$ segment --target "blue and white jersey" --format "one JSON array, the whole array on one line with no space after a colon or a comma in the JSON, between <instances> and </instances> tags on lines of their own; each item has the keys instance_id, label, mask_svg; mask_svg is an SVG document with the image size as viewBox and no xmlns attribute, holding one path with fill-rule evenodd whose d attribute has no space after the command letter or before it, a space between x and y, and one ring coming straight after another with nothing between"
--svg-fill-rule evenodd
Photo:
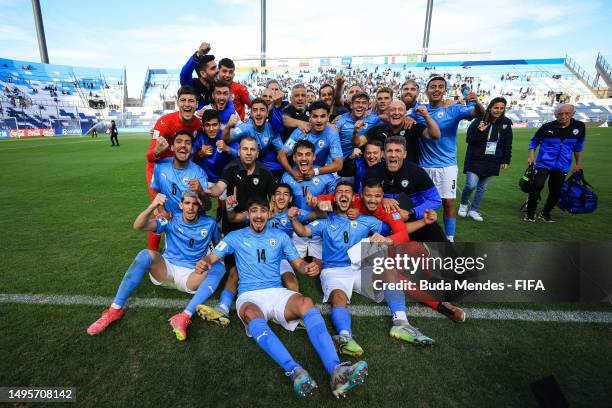
<instances>
[{"instance_id":1,"label":"blue and white jersey","mask_svg":"<svg viewBox=\"0 0 612 408\"><path fill-rule=\"evenodd\" d=\"M466 106L459 104L455 104L447 108L439 106L433 109L429 104L425 105L429 113L439 126L441 132L441 136L439 140L419 138L420 154L420 166L427 168L439 168L457 165L457 131L459 123L464 119L471 120L472 118L471 114L474 105L473 103ZM426 125L424 118L413 111L411 117L420 123Z\"/></svg>"},{"instance_id":2,"label":"blue and white jersey","mask_svg":"<svg viewBox=\"0 0 612 408\"><path fill-rule=\"evenodd\" d=\"M334 212L330 214L327 219L316 220L307 225L312 231L312 237L319 236L322 238L323 258L323 268L343 267L351 265L351 261L348 255L348 250L363 239L374 233L382 233L384 224L376 217L360 215L354 221L345 216L341 216Z\"/></svg>"},{"instance_id":3,"label":"blue and white jersey","mask_svg":"<svg viewBox=\"0 0 612 408\"><path fill-rule=\"evenodd\" d=\"M174 215L178 213L180 218L182 211L179 206L183 192L190 190L189 184L189 180L194 179L199 180L202 188L207 188L208 180L206 174L202 168L190 160L185 168L175 168L171 162L156 163L150 187L167 196L165 208Z\"/></svg>"},{"instance_id":4,"label":"blue and white jersey","mask_svg":"<svg viewBox=\"0 0 612 408\"><path fill-rule=\"evenodd\" d=\"M231 130L230 134L233 140L238 141L243 137L250 136L256 139L259 149L259 154L260 162L270 170L278 170L282 168L277 159L277 153L283 146L280 135L274 131L272 125L267 121L265 122L262 131L256 128L251 120L250 121L239 124Z\"/></svg>"},{"instance_id":5,"label":"blue and white jersey","mask_svg":"<svg viewBox=\"0 0 612 408\"><path fill-rule=\"evenodd\" d=\"M312 207L306 205L306 187L313 196L332 193L335 191L336 185L336 178L331 174L325 174L314 176L309 180L304 180L300 182L296 181L290 173L286 172L281 179L281 183L286 183L291 187L293 195L293 202L295 206L302 210L309 212L312 210Z\"/></svg>"},{"instance_id":6,"label":"blue and white jersey","mask_svg":"<svg viewBox=\"0 0 612 408\"><path fill-rule=\"evenodd\" d=\"M291 221L287 216L289 210L287 209L281 213L277 213L272 217L269 220L267 224L267 228L276 229L286 233L291 239L294 231ZM301 223L306 223L308 220L308 212L300 209L296 219Z\"/></svg>"},{"instance_id":7,"label":"blue and white jersey","mask_svg":"<svg viewBox=\"0 0 612 408\"><path fill-rule=\"evenodd\" d=\"M362 135L368 130L373 127L385 123L375 114L369 114L360 119L355 119L350 112L349 112L342 115L336 124L339 130L340 142L343 154L343 158L345 159L352 154L354 147L352 140L353 136L354 125L358 120L362 120L365 124L357 134Z\"/></svg>"},{"instance_id":8,"label":"blue and white jersey","mask_svg":"<svg viewBox=\"0 0 612 408\"><path fill-rule=\"evenodd\" d=\"M289 156L293 153L294 147L299 140L307 140L313 143L315 147L315 156L314 167L321 167L332 162L336 158L343 158L343 155L338 132L327 125L319 135L313 132L305 134L298 128L294 130L283 146L283 150L287 152Z\"/></svg>"},{"instance_id":9,"label":"blue and white jersey","mask_svg":"<svg viewBox=\"0 0 612 408\"><path fill-rule=\"evenodd\" d=\"M194 162L202 168L206 174L209 182L216 183L219 179L223 169L230 161L234 160L237 154L222 152L217 151L216 142L221 140L221 131L219 131L215 139L211 139L205 134L199 133L193 145L193 153L192 157ZM201 150L203 146L212 146L212 155L201 155ZM239 148L238 143L230 143L229 145L235 152Z\"/></svg>"},{"instance_id":10,"label":"blue and white jersey","mask_svg":"<svg viewBox=\"0 0 612 408\"><path fill-rule=\"evenodd\" d=\"M185 222L181 214L178 214L169 221L160 217L156 220L157 226L154 232L157 234L165 233L165 247L163 255L170 263L187 268L194 268L197 262L211 251L220 238L219 230L215 219L208 216L199 216L197 220L193 223L189 223Z\"/></svg>"},{"instance_id":11,"label":"blue and white jersey","mask_svg":"<svg viewBox=\"0 0 612 408\"><path fill-rule=\"evenodd\" d=\"M230 254L234 254L236 261L239 279L238 284L238 294L250 291L271 288L283 288L280 272L280 261L286 259L290 262L299 258L299 254L287 234L275 229L266 228L262 233L255 233L249 226L242 229L233 231L226 235L213 251L216 255L222 258Z\"/></svg>"}]
</instances>

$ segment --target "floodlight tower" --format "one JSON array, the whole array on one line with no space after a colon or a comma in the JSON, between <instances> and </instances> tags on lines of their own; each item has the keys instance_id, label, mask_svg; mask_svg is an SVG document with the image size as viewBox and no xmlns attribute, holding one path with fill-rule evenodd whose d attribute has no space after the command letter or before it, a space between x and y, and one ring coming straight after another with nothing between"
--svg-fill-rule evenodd
<instances>
[{"instance_id":1,"label":"floodlight tower","mask_svg":"<svg viewBox=\"0 0 612 408\"><path fill-rule=\"evenodd\" d=\"M48 65L49 61L44 30L44 28L39 0L32 0L32 5L37 34L40 55L42 64L43 63Z\"/></svg>"},{"instance_id":2,"label":"floodlight tower","mask_svg":"<svg viewBox=\"0 0 612 408\"><path fill-rule=\"evenodd\" d=\"M263 68L266 64L265 53L266 55L266 0L261 0L260 12L261 16L261 65Z\"/></svg>"},{"instance_id":3,"label":"floodlight tower","mask_svg":"<svg viewBox=\"0 0 612 408\"><path fill-rule=\"evenodd\" d=\"M425 62L427 61L427 57L429 42L431 23L432 12L433 6L433 0L428 0L427 4L425 24L423 40L423 46L422 44L423 52L422 61Z\"/></svg>"}]
</instances>

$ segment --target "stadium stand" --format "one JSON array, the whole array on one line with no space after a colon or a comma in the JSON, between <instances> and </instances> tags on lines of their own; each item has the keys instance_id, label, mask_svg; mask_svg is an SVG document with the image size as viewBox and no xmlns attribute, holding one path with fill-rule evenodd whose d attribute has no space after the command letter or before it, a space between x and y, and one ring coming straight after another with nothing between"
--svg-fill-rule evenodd
<instances>
[{"instance_id":1,"label":"stadium stand","mask_svg":"<svg viewBox=\"0 0 612 408\"><path fill-rule=\"evenodd\" d=\"M448 79L449 97L460 98L473 89L485 103L491 97L502 95L511 103L507 114L518 126L532 127L553 119L553 105L558 102L573 102L577 108L576 119L589 122L609 121L612 110L612 100L599 98L600 94L591 84L591 78L570 58L469 61L395 63L395 59L376 64L374 58L355 59L346 57L335 61L329 59L317 61L320 66L308 66L312 60L296 62L294 67L282 66L261 68L237 67L235 80L247 86L251 93L258 94L268 80L276 79L286 91L297 83L303 83L316 91L325 82L333 83L336 72L345 74L347 84L362 83L370 93L382 85L391 86L397 93L405 79L414 79L423 86L431 75L441 75ZM121 127L147 131L162 114L175 110L175 94L179 86L179 69L148 69L139 98L128 99L124 69L89 68L37 63L0 58L0 129L17 129L21 130L54 129L55 134L82 134L99 120L115 120ZM608 63L598 59L599 66Z\"/></svg>"}]
</instances>

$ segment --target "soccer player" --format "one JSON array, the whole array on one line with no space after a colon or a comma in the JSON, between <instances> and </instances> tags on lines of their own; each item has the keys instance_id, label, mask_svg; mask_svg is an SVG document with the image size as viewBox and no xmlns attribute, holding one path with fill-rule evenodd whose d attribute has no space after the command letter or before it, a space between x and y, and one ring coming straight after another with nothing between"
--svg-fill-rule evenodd
<instances>
[{"instance_id":1,"label":"soccer player","mask_svg":"<svg viewBox=\"0 0 612 408\"><path fill-rule=\"evenodd\" d=\"M467 105L455 104L449 107L445 107L444 96L447 90L446 80L440 76L435 76L428 80L426 91L429 103L425 105L429 113L437 123L440 129L441 137L438 141L424 138L419 138L420 148L420 163L434 183L441 197L444 208L444 225L447 238L450 242L454 241L456 221L455 201L458 170L457 163L457 133L459 122L464 119L469 120L484 114L484 109L473 92L469 92L465 101L472 102ZM425 123L425 118L418 115L414 110L411 116L420 123Z\"/></svg>"},{"instance_id":2,"label":"soccer player","mask_svg":"<svg viewBox=\"0 0 612 408\"><path fill-rule=\"evenodd\" d=\"M375 114L368 113L370 99L368 94L364 92L354 93L351 100L351 111L342 115L335 123L338 128L343 156L344 161L342 170L337 174L345 180L354 182L355 167L354 163L354 159L349 157L355 154L354 150L356 149L353 143L354 138L358 135L364 134L369 128L383 123L381 119Z\"/></svg>"},{"instance_id":3,"label":"soccer player","mask_svg":"<svg viewBox=\"0 0 612 408\"><path fill-rule=\"evenodd\" d=\"M315 208L310 201L315 195L330 193L334 191L336 186L336 178L331 174L314 175L311 179L306 178L313 173L313 166L315 154L315 147L309 140L299 140L295 145L293 149L293 160L296 166L295 170L299 173L300 182L287 172L283 176L280 182L288 184L291 188L293 193L293 199L295 206L304 211L310 212ZM322 256L322 252L321 239L317 237L306 239L294 234L293 242L302 257L312 256L316 262L321 262Z\"/></svg>"},{"instance_id":4,"label":"soccer player","mask_svg":"<svg viewBox=\"0 0 612 408\"><path fill-rule=\"evenodd\" d=\"M248 201L249 227L231 232L205 257L196 266L197 271L204 272L208 270L211 264L230 254L235 254L239 275L238 298L236 304L239 316L246 328L248 335L283 369L293 382L294 391L300 396L306 396L312 392L317 385L307 371L298 364L268 325L267 320L273 320L286 329L292 331L297 327L299 319L303 319L310 341L317 352L331 377L330 384L334 397L343 396L354 387L365 380L368 370L367 362L361 361L352 365L340 361L319 310L315 308L311 299L282 287L279 271L280 261L286 258L294 269L309 276L317 276L320 268L314 263L308 264L300 258L287 235L279 230L267 228L269 217L268 201L256 198Z\"/></svg>"},{"instance_id":5,"label":"soccer player","mask_svg":"<svg viewBox=\"0 0 612 408\"><path fill-rule=\"evenodd\" d=\"M187 131L181 130L174 135L173 142L171 149L174 154L172 162L160 162L156 164L151 182L151 189L156 193L163 193L168 199L165 205L165 209L173 216L181 211L179 203L184 192L189 191L195 192L205 205L204 207L208 206L209 200L204 188L209 184L206 175L202 169L190 160L193 146L193 137L191 133Z\"/></svg>"},{"instance_id":6,"label":"soccer player","mask_svg":"<svg viewBox=\"0 0 612 408\"><path fill-rule=\"evenodd\" d=\"M197 103L196 96L196 92L192 87L186 86L182 86L177 93L177 103L178 111L161 116L157 121L151 132L152 138L146 154L147 165L146 166L146 178L151 200L155 197L155 193L151 187L151 181L153 174L155 163L159 161L167 161L171 160L173 153L169 147L173 144L174 135L179 131L184 130L190 132L194 135L202 128L202 124L199 118L194 115ZM160 236L149 232L148 237L148 247L150 250L157 251L159 246Z\"/></svg>"},{"instance_id":7,"label":"soccer player","mask_svg":"<svg viewBox=\"0 0 612 408\"><path fill-rule=\"evenodd\" d=\"M206 192L213 196L218 197L224 192L230 192L234 197L231 202L234 212L240 213L247 210L246 204L250 198L259 197L268 202L273 194L274 184L272 173L264 166L257 161L259 153L258 143L256 139L250 136L243 136L240 141L240 146L238 151L239 159L229 163L224 169L218 182ZM228 277L218 305L211 307L204 305L197 312L206 320L224 326L229 325L229 312L234 302L238 277L233 256L229 256L225 261ZM228 218L223 220L222 231L225 235L232 231L243 227L243 223L231 223Z\"/></svg>"},{"instance_id":8,"label":"soccer player","mask_svg":"<svg viewBox=\"0 0 612 408\"><path fill-rule=\"evenodd\" d=\"M291 174L294 179L301 181L301 176L299 172L291 167L287 155L292 152L298 140L308 140L314 144L315 148L315 157L313 173L309 178L315 175L338 172L342 167L343 158L339 138L338 132L328 125L329 113L329 105L322 101L316 101L308 106L308 108L311 131L307 133L303 133L299 128L296 128L278 153L278 161L287 172Z\"/></svg>"},{"instance_id":9,"label":"soccer player","mask_svg":"<svg viewBox=\"0 0 612 408\"><path fill-rule=\"evenodd\" d=\"M245 106L251 106L251 102L254 98L249 92L246 86L236 82L234 82L235 70L235 64L230 58L222 58L218 65L219 71L218 75L220 79L229 83L231 88L232 100L236 111L240 117L240 119L244 121L245 115Z\"/></svg>"},{"instance_id":10,"label":"soccer player","mask_svg":"<svg viewBox=\"0 0 612 408\"><path fill-rule=\"evenodd\" d=\"M556 120L542 125L532 138L528 148L529 152L528 163L535 164L536 173L533 188L528 197L527 211L524 221L535 222L535 215L540 194L547 179L549 192L546 202L539 216L545 222L555 222L550 213L558 202L565 177L570 170L572 163L572 153L575 159L575 164L572 172L576 172L582 169L583 152L585 140L586 128L583 122L573 119L575 108L572 104L559 104L554 111ZM536 160L535 151L539 146L539 150Z\"/></svg>"},{"instance_id":11,"label":"soccer player","mask_svg":"<svg viewBox=\"0 0 612 408\"><path fill-rule=\"evenodd\" d=\"M407 212L403 210L396 210L386 211L383 205L383 188L378 180L371 179L366 181L362 194L354 194L351 208L346 214L352 219L361 214L375 217L390 227L393 235L389 237L395 243L408 242L410 234L435 222L438 214L430 210L424 210L424 217L418 220L411 220L407 218ZM465 322L465 313L462 309L447 302L439 302L425 292L417 289L409 292L413 298L444 315L452 321L458 323ZM395 320L405 320L405 298L403 294L395 292L385 294ZM315 198L313 203L322 209L330 209L334 195L320 195ZM393 338L399 336L406 341L417 340L410 331L394 329L392 328L390 334ZM376 140L371 143L381 143ZM370 146L370 142L366 147Z\"/></svg>"},{"instance_id":12,"label":"soccer player","mask_svg":"<svg viewBox=\"0 0 612 408\"><path fill-rule=\"evenodd\" d=\"M410 219L416 220L422 218L426 209L435 210L439 208L441 204L440 196L435 186L425 171L417 165L405 160L406 155L405 138L396 136L386 138L385 144L385 161L367 169L364 178L364 183L371 179L376 179L382 184L385 195L383 203L387 211L391 206L396 209L401 208L408 211ZM421 242L446 242L446 237L437 223L432 223L414 232L412 236L413 240Z\"/></svg>"},{"instance_id":13,"label":"soccer player","mask_svg":"<svg viewBox=\"0 0 612 408\"><path fill-rule=\"evenodd\" d=\"M364 152L363 157L359 157L355 162L356 171L355 174L355 182L354 184L355 190L360 194L363 188L364 177L368 168L372 167L382 161L383 153L383 142L377 139L372 139L367 141L364 147Z\"/></svg>"},{"instance_id":14,"label":"soccer player","mask_svg":"<svg viewBox=\"0 0 612 408\"><path fill-rule=\"evenodd\" d=\"M152 231L157 234L166 233L166 248L163 254L149 250L140 251L123 277L111 306L102 313L101 317L88 327L87 334L94 335L101 333L113 322L123 317L126 301L148 271L151 282L155 285L178 290L194 295L184 311L172 317L169 321L178 340L185 340L187 335L186 330L196 306L208 299L214 292L224 274L225 270L221 263L215 263L206 271L196 270L196 263L205 256L219 239L219 232L216 222L213 218L199 214L201 207L200 200L193 191L184 191L179 204L182 213L169 220L162 218L150 218L156 207L167 204L167 197L162 194L156 195L152 202L134 221L134 229L144 231Z\"/></svg>"},{"instance_id":15,"label":"soccer player","mask_svg":"<svg viewBox=\"0 0 612 408\"><path fill-rule=\"evenodd\" d=\"M212 91L213 85L218 73L218 70L214 55L208 54L212 48L209 43L203 42L195 53L189 59L181 70L179 78L181 86L189 86L194 88L199 110L204 106L209 105L212 101ZM194 71L197 71L197 78L192 77Z\"/></svg>"},{"instance_id":16,"label":"soccer player","mask_svg":"<svg viewBox=\"0 0 612 408\"><path fill-rule=\"evenodd\" d=\"M408 115L411 115L414 111L415 108L419 106L418 101L418 97L420 93L420 86L415 80L409 79L404 82L401 87L400 96L401 101L405 103L406 110Z\"/></svg>"},{"instance_id":17,"label":"soccer player","mask_svg":"<svg viewBox=\"0 0 612 408\"><path fill-rule=\"evenodd\" d=\"M331 314L333 323L338 333L333 338L340 353L356 357L363 354L363 348L352 338L351 317L346 305L350 302L353 291L361 293L361 268L353 264L348 254L350 248L354 246L371 234L370 242L391 243L391 239L383 237L384 225L380 220L370 216L359 215L354 219L349 219L348 214L353 198L353 189L350 183L340 181L336 187L334 201L336 207L334 212L329 215L327 219L316 220L305 226L295 220L292 221L296 234L303 237L321 236L323 241L323 269L321 273L321 282L324 295L324 302L330 302L332 306ZM395 304L392 300L388 306L397 313L391 335L397 338L419 344L431 344L432 340L422 334L415 328L408 323L405 311L405 304L396 306L399 309L403 307L404 312L401 316L400 310L395 310Z\"/></svg>"},{"instance_id":18,"label":"soccer player","mask_svg":"<svg viewBox=\"0 0 612 408\"><path fill-rule=\"evenodd\" d=\"M282 148L282 143L280 134L276 133L268 119L268 105L263 98L256 98L252 102L249 121L243 123L237 124L237 117L231 118L227 125L223 130L223 138L226 143L231 143L239 140L244 137L249 136L254 138L258 144L260 161L266 168L272 172L275 180L279 180L282 175L283 170L277 159L278 153Z\"/></svg>"},{"instance_id":19,"label":"soccer player","mask_svg":"<svg viewBox=\"0 0 612 408\"><path fill-rule=\"evenodd\" d=\"M232 115L237 115L233 102L229 99L231 98L230 85L229 83L223 80L218 79L213 82L212 99L211 104L203 107L200 111L196 112L196 114L199 118L205 110L212 109L217 110L222 129L226 126Z\"/></svg>"},{"instance_id":20,"label":"soccer player","mask_svg":"<svg viewBox=\"0 0 612 408\"><path fill-rule=\"evenodd\" d=\"M386 113L390 103L393 99L393 90L388 87L384 86L379 88L376 92L376 99L375 104L376 108L376 112L381 113Z\"/></svg>"},{"instance_id":21,"label":"soccer player","mask_svg":"<svg viewBox=\"0 0 612 408\"><path fill-rule=\"evenodd\" d=\"M403 102L398 100L393 100L388 105L388 109L386 112L389 122L368 129L364 135L355 134L353 142L356 146L360 147L370 140L376 139L384 143L387 137L394 136L400 136L406 138L406 147L407 155L406 159L418 165L419 153L419 139L423 137L430 139L440 139L440 131L437 124L422 105L416 108L417 113L423 117L426 121L426 126L419 123L414 123L407 130L405 127L406 108Z\"/></svg>"}]
</instances>

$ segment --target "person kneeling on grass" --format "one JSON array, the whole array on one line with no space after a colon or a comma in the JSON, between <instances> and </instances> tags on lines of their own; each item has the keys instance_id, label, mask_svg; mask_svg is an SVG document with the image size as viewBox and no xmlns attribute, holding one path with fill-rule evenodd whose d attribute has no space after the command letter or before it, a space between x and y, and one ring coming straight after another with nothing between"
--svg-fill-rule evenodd
<instances>
[{"instance_id":1,"label":"person kneeling on grass","mask_svg":"<svg viewBox=\"0 0 612 408\"><path fill-rule=\"evenodd\" d=\"M268 325L267 320L273 320L286 329L292 331L297 327L299 319L303 319L310 341L320 357L331 378L330 383L333 394L337 397L343 396L352 388L365 381L368 370L367 362L361 361L352 365L347 362L341 363L337 354L331 337L327 330L319 309L315 308L311 299L283 287L279 271L281 260L286 259L294 269L303 274L314 276L319 275L319 266L315 263L306 263L299 255L287 234L278 229L270 228L267 224L270 217L268 201L256 196L248 202L249 227L233 231L226 235L213 251L197 263L196 270L204 274L219 260L230 254L234 254L236 260L238 275L238 297L236 303L237 314L246 327L247 333L277 364L281 366L293 382L294 391L300 396L307 396L317 387L316 383L304 368L296 362L282 343Z\"/></svg>"},{"instance_id":2,"label":"person kneeling on grass","mask_svg":"<svg viewBox=\"0 0 612 408\"><path fill-rule=\"evenodd\" d=\"M94 335L101 333L113 322L123 317L125 304L128 298L141 281L147 271L153 284L179 290L194 295L184 311L174 315L169 321L178 340L185 341L187 327L191 322L190 318L197 306L205 301L213 294L225 272L224 266L219 262L213 264L207 271L195 270L196 264L212 247L219 239L219 232L215 219L205 215L200 215L201 204L196 192L184 191L179 205L182 211L182 217L175 216L169 221L163 218L152 219L151 215L156 208L165 204L167 199L164 194L157 194L152 203L134 220L134 229L142 231L153 231L157 234L166 233L166 248L163 254L150 250L141 250L124 276L111 306L102 313L101 317L88 327L87 334Z\"/></svg>"}]
</instances>

